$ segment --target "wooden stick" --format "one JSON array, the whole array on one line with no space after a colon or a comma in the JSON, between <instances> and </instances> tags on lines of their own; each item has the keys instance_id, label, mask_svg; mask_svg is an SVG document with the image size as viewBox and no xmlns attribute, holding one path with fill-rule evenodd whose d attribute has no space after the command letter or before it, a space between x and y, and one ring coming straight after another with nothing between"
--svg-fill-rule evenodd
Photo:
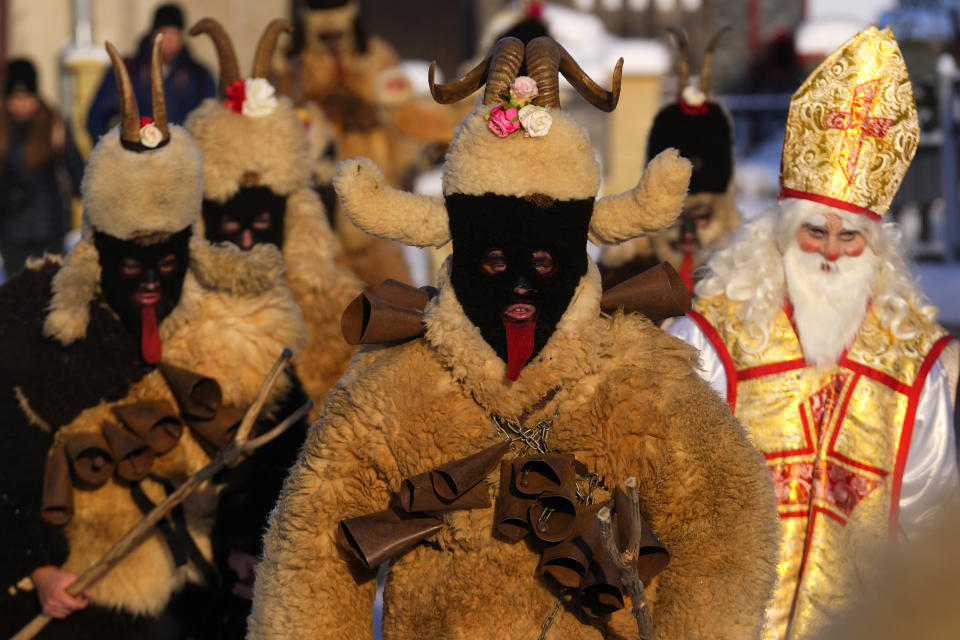
<instances>
[{"instance_id":1,"label":"wooden stick","mask_svg":"<svg viewBox=\"0 0 960 640\"><path fill-rule=\"evenodd\" d=\"M614 538L611 513L609 507L604 507L599 510L597 516L600 522L601 539L608 556L620 572L621 583L625 586L631 600L633 613L637 624L641 640L656 640L653 623L645 593L643 582L639 577L637 565L641 532L639 501L636 477L630 477L623 484L630 503L630 509L628 514L619 514L620 518L628 517L630 525L629 539L626 550L620 551Z\"/></svg>"},{"instance_id":2,"label":"wooden stick","mask_svg":"<svg viewBox=\"0 0 960 640\"><path fill-rule=\"evenodd\" d=\"M99 580L143 541L156 523L191 494L200 484L210 479L222 469L230 465L241 456L251 452L274 439L307 414L314 404L308 401L271 430L253 439L248 440L251 429L270 391L291 357L291 352L287 348L267 375L254 401L248 409L238 429L235 439L215 456L208 464L189 477L173 492L161 501L134 526L119 539L95 562L88 567L66 590L68 594L74 597ZM50 616L40 613L9 640L28 640L36 636L51 620Z\"/></svg>"}]
</instances>

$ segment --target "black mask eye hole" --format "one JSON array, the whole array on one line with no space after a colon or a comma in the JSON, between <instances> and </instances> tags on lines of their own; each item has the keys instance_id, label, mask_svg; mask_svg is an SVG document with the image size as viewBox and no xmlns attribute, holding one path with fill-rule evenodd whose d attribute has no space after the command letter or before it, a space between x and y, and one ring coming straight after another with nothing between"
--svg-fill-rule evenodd
<instances>
[{"instance_id":1,"label":"black mask eye hole","mask_svg":"<svg viewBox=\"0 0 960 640\"><path fill-rule=\"evenodd\" d=\"M169 254L157 262L157 269L161 276L166 276L171 274L176 271L178 264L177 258L175 254Z\"/></svg>"},{"instance_id":2,"label":"black mask eye hole","mask_svg":"<svg viewBox=\"0 0 960 640\"><path fill-rule=\"evenodd\" d=\"M120 268L120 273L125 278L137 278L143 273L143 267L139 260L131 257L126 257L121 261Z\"/></svg>"},{"instance_id":3,"label":"black mask eye hole","mask_svg":"<svg viewBox=\"0 0 960 640\"><path fill-rule=\"evenodd\" d=\"M231 235L237 233L240 229L240 224L231 214L225 214L221 217L220 226L220 232L225 235Z\"/></svg>"},{"instance_id":4,"label":"black mask eye hole","mask_svg":"<svg viewBox=\"0 0 960 640\"><path fill-rule=\"evenodd\" d=\"M496 275L506 271L507 265L505 255L502 250L494 248L484 252L480 262L482 271L489 275Z\"/></svg>"},{"instance_id":5,"label":"black mask eye hole","mask_svg":"<svg viewBox=\"0 0 960 640\"><path fill-rule=\"evenodd\" d=\"M558 267L553 255L550 251L544 250L536 250L531 255L531 263L536 272L541 276L546 277L554 275L557 271Z\"/></svg>"},{"instance_id":6,"label":"black mask eye hole","mask_svg":"<svg viewBox=\"0 0 960 640\"><path fill-rule=\"evenodd\" d=\"M708 204L703 204L692 208L687 212L685 214L690 216L693 220L697 227L703 227L709 224L713 215L713 208Z\"/></svg>"},{"instance_id":7,"label":"black mask eye hole","mask_svg":"<svg viewBox=\"0 0 960 640\"><path fill-rule=\"evenodd\" d=\"M272 225L272 218L269 212L264 211L255 216L252 223L252 228L257 231L266 231L270 229Z\"/></svg>"}]
</instances>

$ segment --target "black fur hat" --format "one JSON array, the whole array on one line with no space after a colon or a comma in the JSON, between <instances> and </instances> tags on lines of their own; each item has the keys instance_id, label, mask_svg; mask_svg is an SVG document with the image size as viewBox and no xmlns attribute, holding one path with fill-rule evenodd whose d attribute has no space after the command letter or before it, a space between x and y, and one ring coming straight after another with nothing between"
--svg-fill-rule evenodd
<instances>
[{"instance_id":1,"label":"black fur hat","mask_svg":"<svg viewBox=\"0 0 960 640\"><path fill-rule=\"evenodd\" d=\"M694 166L688 193L723 193L727 191L732 174L732 130L730 118L721 106L707 98L710 88L713 53L716 44L729 27L725 26L718 30L707 45L701 65L699 89L689 84L689 61L688 40L685 30L669 26L666 31L672 36L677 49L678 91L676 100L659 111L650 130L647 147L648 161L667 148L673 147Z\"/></svg>"},{"instance_id":2,"label":"black fur hat","mask_svg":"<svg viewBox=\"0 0 960 640\"><path fill-rule=\"evenodd\" d=\"M732 133L729 117L719 104L706 100L699 109L691 109L679 101L663 107L656 116L648 137L647 154L648 161L667 148L676 148L682 157L687 158L694 165L688 193L722 193L727 190L733 169L732 144Z\"/></svg>"}]
</instances>

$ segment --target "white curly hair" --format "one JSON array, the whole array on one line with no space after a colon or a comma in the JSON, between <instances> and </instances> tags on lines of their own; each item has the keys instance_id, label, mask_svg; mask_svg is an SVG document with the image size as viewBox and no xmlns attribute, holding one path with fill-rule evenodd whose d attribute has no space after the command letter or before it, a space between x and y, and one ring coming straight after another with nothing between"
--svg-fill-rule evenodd
<instances>
[{"instance_id":1,"label":"white curly hair","mask_svg":"<svg viewBox=\"0 0 960 640\"><path fill-rule=\"evenodd\" d=\"M695 295L704 298L724 293L730 300L744 302L737 313L741 328L741 343L748 351L759 351L765 348L773 316L782 308L787 289L787 283L783 263L784 252L795 240L798 229L802 224L826 213L833 213L841 217L844 228L863 232L867 246L878 256L876 273L870 284L872 307L882 326L899 339L911 339L924 329L921 325L935 321L937 310L916 283L903 252L899 229L894 223L879 223L864 216L807 200L787 199L780 204L779 212L773 211L746 225L739 230L728 247L714 254L703 268L705 274L695 287Z\"/></svg>"}]
</instances>

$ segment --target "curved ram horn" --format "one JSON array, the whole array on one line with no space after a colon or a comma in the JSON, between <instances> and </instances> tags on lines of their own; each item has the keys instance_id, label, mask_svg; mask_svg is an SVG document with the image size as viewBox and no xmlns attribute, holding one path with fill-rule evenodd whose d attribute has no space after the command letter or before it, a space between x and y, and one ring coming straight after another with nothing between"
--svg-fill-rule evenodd
<instances>
[{"instance_id":1,"label":"curved ram horn","mask_svg":"<svg viewBox=\"0 0 960 640\"><path fill-rule=\"evenodd\" d=\"M606 91L590 78L567 51L558 43L549 37L541 36L531 41L526 48L527 68L529 73L537 82L539 94L535 101L539 106L559 107L559 82L558 73L562 73L579 94L600 110L610 113L616 106L619 99L622 81L622 72L623 58L619 59L613 71L612 90Z\"/></svg>"},{"instance_id":2,"label":"curved ram horn","mask_svg":"<svg viewBox=\"0 0 960 640\"><path fill-rule=\"evenodd\" d=\"M549 37L542 36L531 40L526 47L526 63L528 75L536 81L538 94L534 101L538 106L560 108L559 93L559 45Z\"/></svg>"},{"instance_id":3,"label":"curved ram horn","mask_svg":"<svg viewBox=\"0 0 960 640\"><path fill-rule=\"evenodd\" d=\"M136 99L126 67L117 49L111 42L107 41L106 48L111 60L115 73L121 113L121 139L130 143L139 144L140 140L139 133L139 112Z\"/></svg>"},{"instance_id":4,"label":"curved ram horn","mask_svg":"<svg viewBox=\"0 0 960 640\"><path fill-rule=\"evenodd\" d=\"M716 32L709 42L705 51L701 66L700 77L700 86L701 90L704 94L708 93L710 89L713 57L714 50L721 37L727 32L731 30L731 25L725 25Z\"/></svg>"},{"instance_id":5,"label":"curved ram horn","mask_svg":"<svg viewBox=\"0 0 960 640\"><path fill-rule=\"evenodd\" d=\"M500 94L506 91L518 72L523 60L524 48L522 41L512 36L499 40L489 54L482 61L460 78L447 84L438 85L434 83L436 63L431 63L429 74L429 83L432 96L439 104L451 104L470 95L486 83L486 89L484 95L484 103L488 104L502 100Z\"/></svg>"},{"instance_id":6,"label":"curved ram horn","mask_svg":"<svg viewBox=\"0 0 960 640\"><path fill-rule=\"evenodd\" d=\"M615 66L612 76L612 91L606 91L592 80L579 66L566 50L558 44L560 55L560 63L559 70L577 91L583 97L600 110L610 112L616 108L620 96L622 77L623 57L619 58Z\"/></svg>"},{"instance_id":7,"label":"curved ram horn","mask_svg":"<svg viewBox=\"0 0 960 640\"><path fill-rule=\"evenodd\" d=\"M235 51L228 35L220 23L215 19L207 17L197 22L189 31L190 35L196 36L204 33L210 36L214 43L218 57L220 69L220 88L221 96L225 96L226 88L240 78L239 70Z\"/></svg>"},{"instance_id":8,"label":"curved ram horn","mask_svg":"<svg viewBox=\"0 0 960 640\"><path fill-rule=\"evenodd\" d=\"M675 46L677 50L678 84L677 95L679 97L683 90L688 85L689 79L689 55L688 40L686 32L681 28L669 26L665 30L673 36Z\"/></svg>"},{"instance_id":9,"label":"curved ram horn","mask_svg":"<svg viewBox=\"0 0 960 640\"><path fill-rule=\"evenodd\" d=\"M383 175L373 162L367 158L361 157L341 162L334 180L334 186L342 202L344 211L354 224L362 230L377 237L395 240L408 245L422 247L441 247L450 240L449 221L443 199L413 194L389 187L386 183Z\"/></svg>"},{"instance_id":10,"label":"curved ram horn","mask_svg":"<svg viewBox=\"0 0 960 640\"><path fill-rule=\"evenodd\" d=\"M293 26L289 21L281 19L273 19L265 29L258 43L252 69L251 78L267 78L270 68L270 63L279 35L284 32L293 33Z\"/></svg>"},{"instance_id":11,"label":"curved ram horn","mask_svg":"<svg viewBox=\"0 0 960 640\"><path fill-rule=\"evenodd\" d=\"M509 92L509 87L517 75L523 62L524 54L524 46L522 41L514 37L507 37L498 41L490 55L491 60L486 82L486 88L484 94L484 104L496 103L502 101L503 95Z\"/></svg>"},{"instance_id":12,"label":"curved ram horn","mask_svg":"<svg viewBox=\"0 0 960 640\"><path fill-rule=\"evenodd\" d=\"M151 68L152 100L154 124L160 131L162 135L161 141L166 141L170 136L164 90L162 68L160 60L161 45L163 37L162 33L158 33L155 38L152 53Z\"/></svg>"}]
</instances>

